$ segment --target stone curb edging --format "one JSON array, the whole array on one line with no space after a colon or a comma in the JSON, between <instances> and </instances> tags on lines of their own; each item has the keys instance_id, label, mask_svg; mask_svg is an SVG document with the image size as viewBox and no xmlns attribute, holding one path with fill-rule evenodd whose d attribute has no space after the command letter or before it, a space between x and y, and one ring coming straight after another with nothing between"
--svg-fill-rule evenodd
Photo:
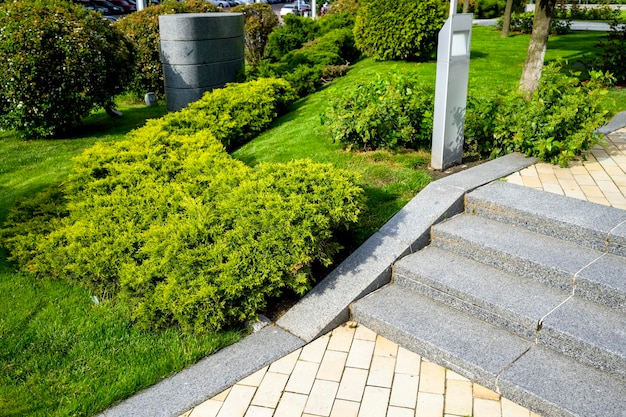
<instances>
[{"instance_id":1,"label":"stone curb edging","mask_svg":"<svg viewBox=\"0 0 626 417\"><path fill-rule=\"evenodd\" d=\"M389 282L393 263L401 257L419 250L429 243L430 227L438 222L461 212L464 206L463 200L466 192L530 166L536 162L536 158L527 158L517 152L465 170L433 182L426 187L389 221L315 287L273 325L266 327L235 344L225 348L176 374L144 390L101 413L96 417L176 417L225 390L242 379L321 336L349 319L349 307L351 303Z\"/></svg>"}]
</instances>

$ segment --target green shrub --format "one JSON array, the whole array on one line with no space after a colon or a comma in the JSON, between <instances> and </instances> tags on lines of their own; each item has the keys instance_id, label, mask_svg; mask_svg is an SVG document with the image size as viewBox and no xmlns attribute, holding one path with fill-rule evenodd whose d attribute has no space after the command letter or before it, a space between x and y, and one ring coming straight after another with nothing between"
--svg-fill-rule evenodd
<instances>
[{"instance_id":1,"label":"green shrub","mask_svg":"<svg viewBox=\"0 0 626 417\"><path fill-rule=\"evenodd\" d=\"M330 5L327 15L340 14L346 13L355 17L359 8L359 0L334 0Z\"/></svg>"},{"instance_id":2,"label":"green shrub","mask_svg":"<svg viewBox=\"0 0 626 417\"><path fill-rule=\"evenodd\" d=\"M216 138L228 149L232 149L247 142L267 128L272 121L280 114L284 112L289 104L296 99L296 95L288 81L281 79L266 79L262 78L244 83L227 84L227 88L217 89L205 94L199 101L190 104L180 112L171 113L155 123L164 123L164 130L176 133L193 134L204 129L209 129Z\"/></svg>"},{"instance_id":3,"label":"green shrub","mask_svg":"<svg viewBox=\"0 0 626 417\"><path fill-rule=\"evenodd\" d=\"M246 92L241 85L231 85L208 94L193 106L150 123L130 133L124 141L97 144L76 158L72 172L61 188L21 206L20 211L12 213L2 234L3 242L23 269L43 276L67 279L83 284L100 299L117 296L130 307L137 324L144 329L178 325L186 332L202 332L239 324L264 307L268 299L288 289L302 295L313 283L311 268L319 264L328 266L339 248L333 233L356 221L362 206L362 193L353 174L309 161L297 161L287 164L262 164L253 169L230 157L216 136L224 134L229 124L204 122L215 119L213 111L237 121L232 128L241 132L251 132L266 126L275 111L289 101L289 87L284 80L260 80L251 84L258 90L274 91L273 104L267 95ZM245 114L255 107L274 109L250 116ZM228 96L222 92L231 88L237 91Z\"/></svg>"},{"instance_id":4,"label":"green shrub","mask_svg":"<svg viewBox=\"0 0 626 417\"><path fill-rule=\"evenodd\" d=\"M101 15L66 1L54 0L49 1L26 0L3 3L0 7L0 59L3 63L0 67L0 127L4 129L16 129L24 138L50 137L76 124L96 107L109 107L112 103L112 98L123 90L128 79L131 59L129 46L120 33Z\"/></svg>"},{"instance_id":5,"label":"green shrub","mask_svg":"<svg viewBox=\"0 0 626 417\"><path fill-rule=\"evenodd\" d=\"M331 30L318 38L307 43L299 49L288 52L277 62L262 61L258 66L250 70L247 75L252 79L259 77L281 77L290 82L299 97L316 91L322 85L332 80L334 76L338 76L346 71L337 71L349 62L358 58L359 52L354 45L354 36L349 28L340 28Z\"/></svg>"},{"instance_id":6,"label":"green shrub","mask_svg":"<svg viewBox=\"0 0 626 417\"><path fill-rule=\"evenodd\" d=\"M513 13L511 17L510 26L510 31L527 34L531 34L533 26L534 13L530 12L524 13ZM566 34L571 32L571 19L556 19L552 18L550 25L550 35L559 35ZM497 30L502 30L503 22L503 18L501 16L496 23Z\"/></svg>"},{"instance_id":7,"label":"green shrub","mask_svg":"<svg viewBox=\"0 0 626 417\"><path fill-rule=\"evenodd\" d=\"M279 60L285 55L291 51L301 48L306 43L316 38L319 33L319 25L316 21L309 18L297 16L293 14L287 14L283 19L283 26L278 27L269 35L265 53L266 57L275 62Z\"/></svg>"},{"instance_id":8,"label":"green shrub","mask_svg":"<svg viewBox=\"0 0 626 417\"><path fill-rule=\"evenodd\" d=\"M602 40L596 47L598 50L595 61L591 64L596 69L604 71L609 71L615 76L617 83L621 84L626 83L626 23L613 20L610 26L610 30Z\"/></svg>"},{"instance_id":9,"label":"green shrub","mask_svg":"<svg viewBox=\"0 0 626 417\"><path fill-rule=\"evenodd\" d=\"M417 148L428 145L431 141L434 97L433 91L420 87L417 80L398 76L391 76L360 85L333 100L329 111L322 119L334 141L341 142L344 146L361 150L407 148Z\"/></svg>"},{"instance_id":10,"label":"green shrub","mask_svg":"<svg viewBox=\"0 0 626 417\"><path fill-rule=\"evenodd\" d=\"M530 156L535 156L544 161L565 166L574 158L595 145L600 140L596 130L607 122L608 111L603 108L600 96L606 94L607 90L601 87L612 76L596 72L591 72L591 80L581 83L578 78L562 74L560 64L552 63L544 68L538 88L528 100L518 91L481 100L470 99L468 103L465 133L465 151L496 157L512 152L518 151Z\"/></svg>"},{"instance_id":11,"label":"green shrub","mask_svg":"<svg viewBox=\"0 0 626 417\"><path fill-rule=\"evenodd\" d=\"M554 16L553 17L562 19L585 20L612 20L620 16L619 10L614 8L608 3L602 4L596 7L582 7L578 1L574 1L570 3L558 2L554 12Z\"/></svg>"},{"instance_id":12,"label":"green shrub","mask_svg":"<svg viewBox=\"0 0 626 417\"><path fill-rule=\"evenodd\" d=\"M250 65L255 65L263 58L266 45L270 34L278 25L279 21L271 6L264 3L255 3L248 5L243 5L232 8L231 12L243 13L245 19L244 30L246 62Z\"/></svg>"},{"instance_id":13,"label":"green shrub","mask_svg":"<svg viewBox=\"0 0 626 417\"><path fill-rule=\"evenodd\" d=\"M147 92L153 92L160 98L164 98L164 81L163 70L159 52L159 27L158 16L167 14L184 13L199 13L218 12L222 10L208 2L200 0L187 0L180 2L176 0L167 0L159 5L151 6L127 16L117 21L115 25L130 41L133 47L134 63L131 80L127 90L142 99Z\"/></svg>"},{"instance_id":14,"label":"green shrub","mask_svg":"<svg viewBox=\"0 0 626 417\"><path fill-rule=\"evenodd\" d=\"M409 0L365 0L361 4L357 14L354 30L356 45L363 53L380 60L427 60L433 57L438 33L443 25L446 14L446 5L442 2L435 0L425 0L417 2Z\"/></svg>"},{"instance_id":15,"label":"green shrub","mask_svg":"<svg viewBox=\"0 0 626 417\"><path fill-rule=\"evenodd\" d=\"M484 19L490 19L500 17L504 12L506 1L504 0L477 0L472 3L472 11L477 18Z\"/></svg>"}]
</instances>

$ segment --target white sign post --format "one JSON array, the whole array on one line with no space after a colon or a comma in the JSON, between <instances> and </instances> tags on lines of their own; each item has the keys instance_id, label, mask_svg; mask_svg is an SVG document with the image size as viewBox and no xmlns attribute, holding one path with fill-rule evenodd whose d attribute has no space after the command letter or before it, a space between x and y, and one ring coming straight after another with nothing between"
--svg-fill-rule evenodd
<instances>
[{"instance_id":1,"label":"white sign post","mask_svg":"<svg viewBox=\"0 0 626 417\"><path fill-rule=\"evenodd\" d=\"M431 167L438 170L443 170L454 165L461 164L464 138L464 124L467 96L471 33L473 18L473 14L456 14L457 0L452 0L450 8L450 15L440 32L438 38L437 63L434 116L431 161Z\"/></svg>"}]
</instances>

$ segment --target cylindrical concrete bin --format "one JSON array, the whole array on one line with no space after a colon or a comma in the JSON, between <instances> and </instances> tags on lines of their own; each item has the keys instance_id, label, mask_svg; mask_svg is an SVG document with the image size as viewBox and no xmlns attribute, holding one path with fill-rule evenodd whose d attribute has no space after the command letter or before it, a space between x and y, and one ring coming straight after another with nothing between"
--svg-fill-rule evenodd
<instances>
[{"instance_id":1,"label":"cylindrical concrete bin","mask_svg":"<svg viewBox=\"0 0 626 417\"><path fill-rule=\"evenodd\" d=\"M222 87L229 82L234 82L238 73L244 71L244 19L242 13L185 13L159 16L161 59L163 66L167 110L171 112L180 110L190 103L199 100L205 92Z\"/></svg>"}]
</instances>

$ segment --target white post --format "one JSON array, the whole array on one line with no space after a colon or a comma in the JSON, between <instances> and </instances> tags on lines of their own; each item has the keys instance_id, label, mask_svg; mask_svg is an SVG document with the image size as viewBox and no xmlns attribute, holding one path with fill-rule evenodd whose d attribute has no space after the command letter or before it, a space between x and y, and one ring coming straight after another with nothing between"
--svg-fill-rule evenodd
<instances>
[{"instance_id":1,"label":"white post","mask_svg":"<svg viewBox=\"0 0 626 417\"><path fill-rule=\"evenodd\" d=\"M149 0L137 0L136 4L137 8L137 12L138 11L145 9L147 6L147 1Z\"/></svg>"},{"instance_id":2,"label":"white post","mask_svg":"<svg viewBox=\"0 0 626 417\"><path fill-rule=\"evenodd\" d=\"M464 125L467 95L471 32L473 20L473 14L456 14L456 0L450 0L450 15L439 33L438 40L436 83L431 158L431 167L440 171L462 162L462 156L464 137Z\"/></svg>"}]
</instances>

